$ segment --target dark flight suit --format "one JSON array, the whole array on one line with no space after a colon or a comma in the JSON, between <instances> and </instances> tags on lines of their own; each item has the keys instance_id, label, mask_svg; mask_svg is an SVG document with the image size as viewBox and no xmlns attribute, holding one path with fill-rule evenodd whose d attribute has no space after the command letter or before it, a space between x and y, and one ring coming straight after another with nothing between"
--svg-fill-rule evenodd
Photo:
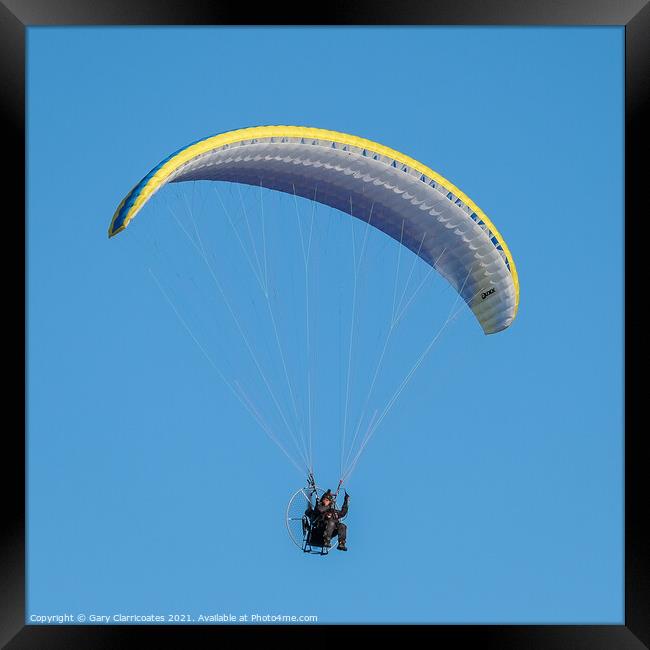
<instances>
[{"instance_id":1,"label":"dark flight suit","mask_svg":"<svg viewBox=\"0 0 650 650\"><path fill-rule=\"evenodd\" d=\"M317 526L324 526L324 536L326 540L330 540L338 535L339 545L345 545L347 531L347 527L340 519L346 516L348 509L348 500L346 495L342 509L337 511L333 504L329 506L325 506L319 501L315 508L315 517Z\"/></svg>"}]
</instances>

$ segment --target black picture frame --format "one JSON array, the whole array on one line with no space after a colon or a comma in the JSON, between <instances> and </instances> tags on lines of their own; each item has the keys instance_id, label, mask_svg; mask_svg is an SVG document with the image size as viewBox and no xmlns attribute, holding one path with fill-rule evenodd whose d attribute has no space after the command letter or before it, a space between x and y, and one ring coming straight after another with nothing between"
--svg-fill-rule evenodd
<instances>
[{"instance_id":1,"label":"black picture frame","mask_svg":"<svg viewBox=\"0 0 650 650\"><path fill-rule=\"evenodd\" d=\"M650 510L644 496L650 493L643 426L637 426L644 384L631 378L644 377L643 323L631 300L643 293L641 241L636 222L649 219L643 202L645 161L650 151L647 121L648 98L650 94L650 4L648 0L494 0L369 2L361 1L326 8L269 4L265 7L222 0L157 0L0 0L0 87L5 161L11 162L4 174L4 293L13 293L11 301L3 300L4 324L15 326L5 334L5 353L14 352L16 372L5 374L4 400L11 405L26 403L14 422L4 421L4 488L0 562L0 643L7 648L121 648L153 643L154 639L184 647L198 647L225 636L271 635L270 626L35 626L25 625L25 443L27 394L25 376L27 314L24 275L21 283L20 257L26 270L25 222L18 215L25 214L25 115L26 27L41 25L232 25L260 24L379 25L616 25L625 26L625 225L625 352L626 389L625 394L625 620L623 625L538 625L376 626L383 639L407 639L416 634L422 639L450 648L467 642L478 648L573 649L636 649L650 646L650 545L646 523ZM313 626L275 627L280 632L314 638ZM347 626L341 633L348 639L360 626ZM374 631L363 625L364 640Z\"/></svg>"}]
</instances>

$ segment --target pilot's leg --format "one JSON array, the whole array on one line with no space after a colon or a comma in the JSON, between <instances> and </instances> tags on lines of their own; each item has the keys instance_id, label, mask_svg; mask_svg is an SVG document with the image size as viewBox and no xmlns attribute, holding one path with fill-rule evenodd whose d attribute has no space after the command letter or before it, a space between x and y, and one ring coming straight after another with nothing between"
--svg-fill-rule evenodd
<instances>
[{"instance_id":1,"label":"pilot's leg","mask_svg":"<svg viewBox=\"0 0 650 650\"><path fill-rule=\"evenodd\" d=\"M338 542L339 546L345 546L347 531L347 527L345 523L339 522L337 527L338 533Z\"/></svg>"},{"instance_id":2,"label":"pilot's leg","mask_svg":"<svg viewBox=\"0 0 650 650\"><path fill-rule=\"evenodd\" d=\"M328 519L325 526L324 542L327 547L330 543L336 524L333 519Z\"/></svg>"}]
</instances>

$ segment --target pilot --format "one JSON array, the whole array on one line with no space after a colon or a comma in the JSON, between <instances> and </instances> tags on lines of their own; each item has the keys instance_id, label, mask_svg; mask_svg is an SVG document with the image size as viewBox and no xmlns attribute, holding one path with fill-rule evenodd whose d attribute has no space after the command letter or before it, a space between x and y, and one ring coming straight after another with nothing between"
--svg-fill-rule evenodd
<instances>
[{"instance_id":1,"label":"pilot","mask_svg":"<svg viewBox=\"0 0 650 650\"><path fill-rule=\"evenodd\" d=\"M347 551L346 542L347 526L340 520L346 516L348 511L349 495L345 492L343 505L341 509L337 510L332 492L328 489L317 503L314 509L314 515L313 522L315 527L324 529L323 537L324 547L331 547L331 538L338 536L338 541L337 550L343 551Z\"/></svg>"}]
</instances>

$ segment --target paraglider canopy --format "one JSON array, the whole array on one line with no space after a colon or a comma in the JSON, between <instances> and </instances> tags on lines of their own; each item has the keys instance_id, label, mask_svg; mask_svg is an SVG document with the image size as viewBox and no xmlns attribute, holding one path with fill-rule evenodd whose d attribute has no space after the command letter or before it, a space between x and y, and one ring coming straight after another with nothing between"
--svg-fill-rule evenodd
<instances>
[{"instance_id":1,"label":"paraglider canopy","mask_svg":"<svg viewBox=\"0 0 650 650\"><path fill-rule=\"evenodd\" d=\"M149 172L124 198L111 221L109 238L121 232L158 190L168 183L199 180L227 181L259 186L312 199L367 222L410 249L439 272L466 301L486 335L499 332L511 325L517 313L519 298L519 284L515 264L503 238L489 219L472 200L450 182L423 164L395 150L357 136L317 128L290 126L260 126L232 131L200 140L171 154Z\"/></svg>"}]
</instances>

